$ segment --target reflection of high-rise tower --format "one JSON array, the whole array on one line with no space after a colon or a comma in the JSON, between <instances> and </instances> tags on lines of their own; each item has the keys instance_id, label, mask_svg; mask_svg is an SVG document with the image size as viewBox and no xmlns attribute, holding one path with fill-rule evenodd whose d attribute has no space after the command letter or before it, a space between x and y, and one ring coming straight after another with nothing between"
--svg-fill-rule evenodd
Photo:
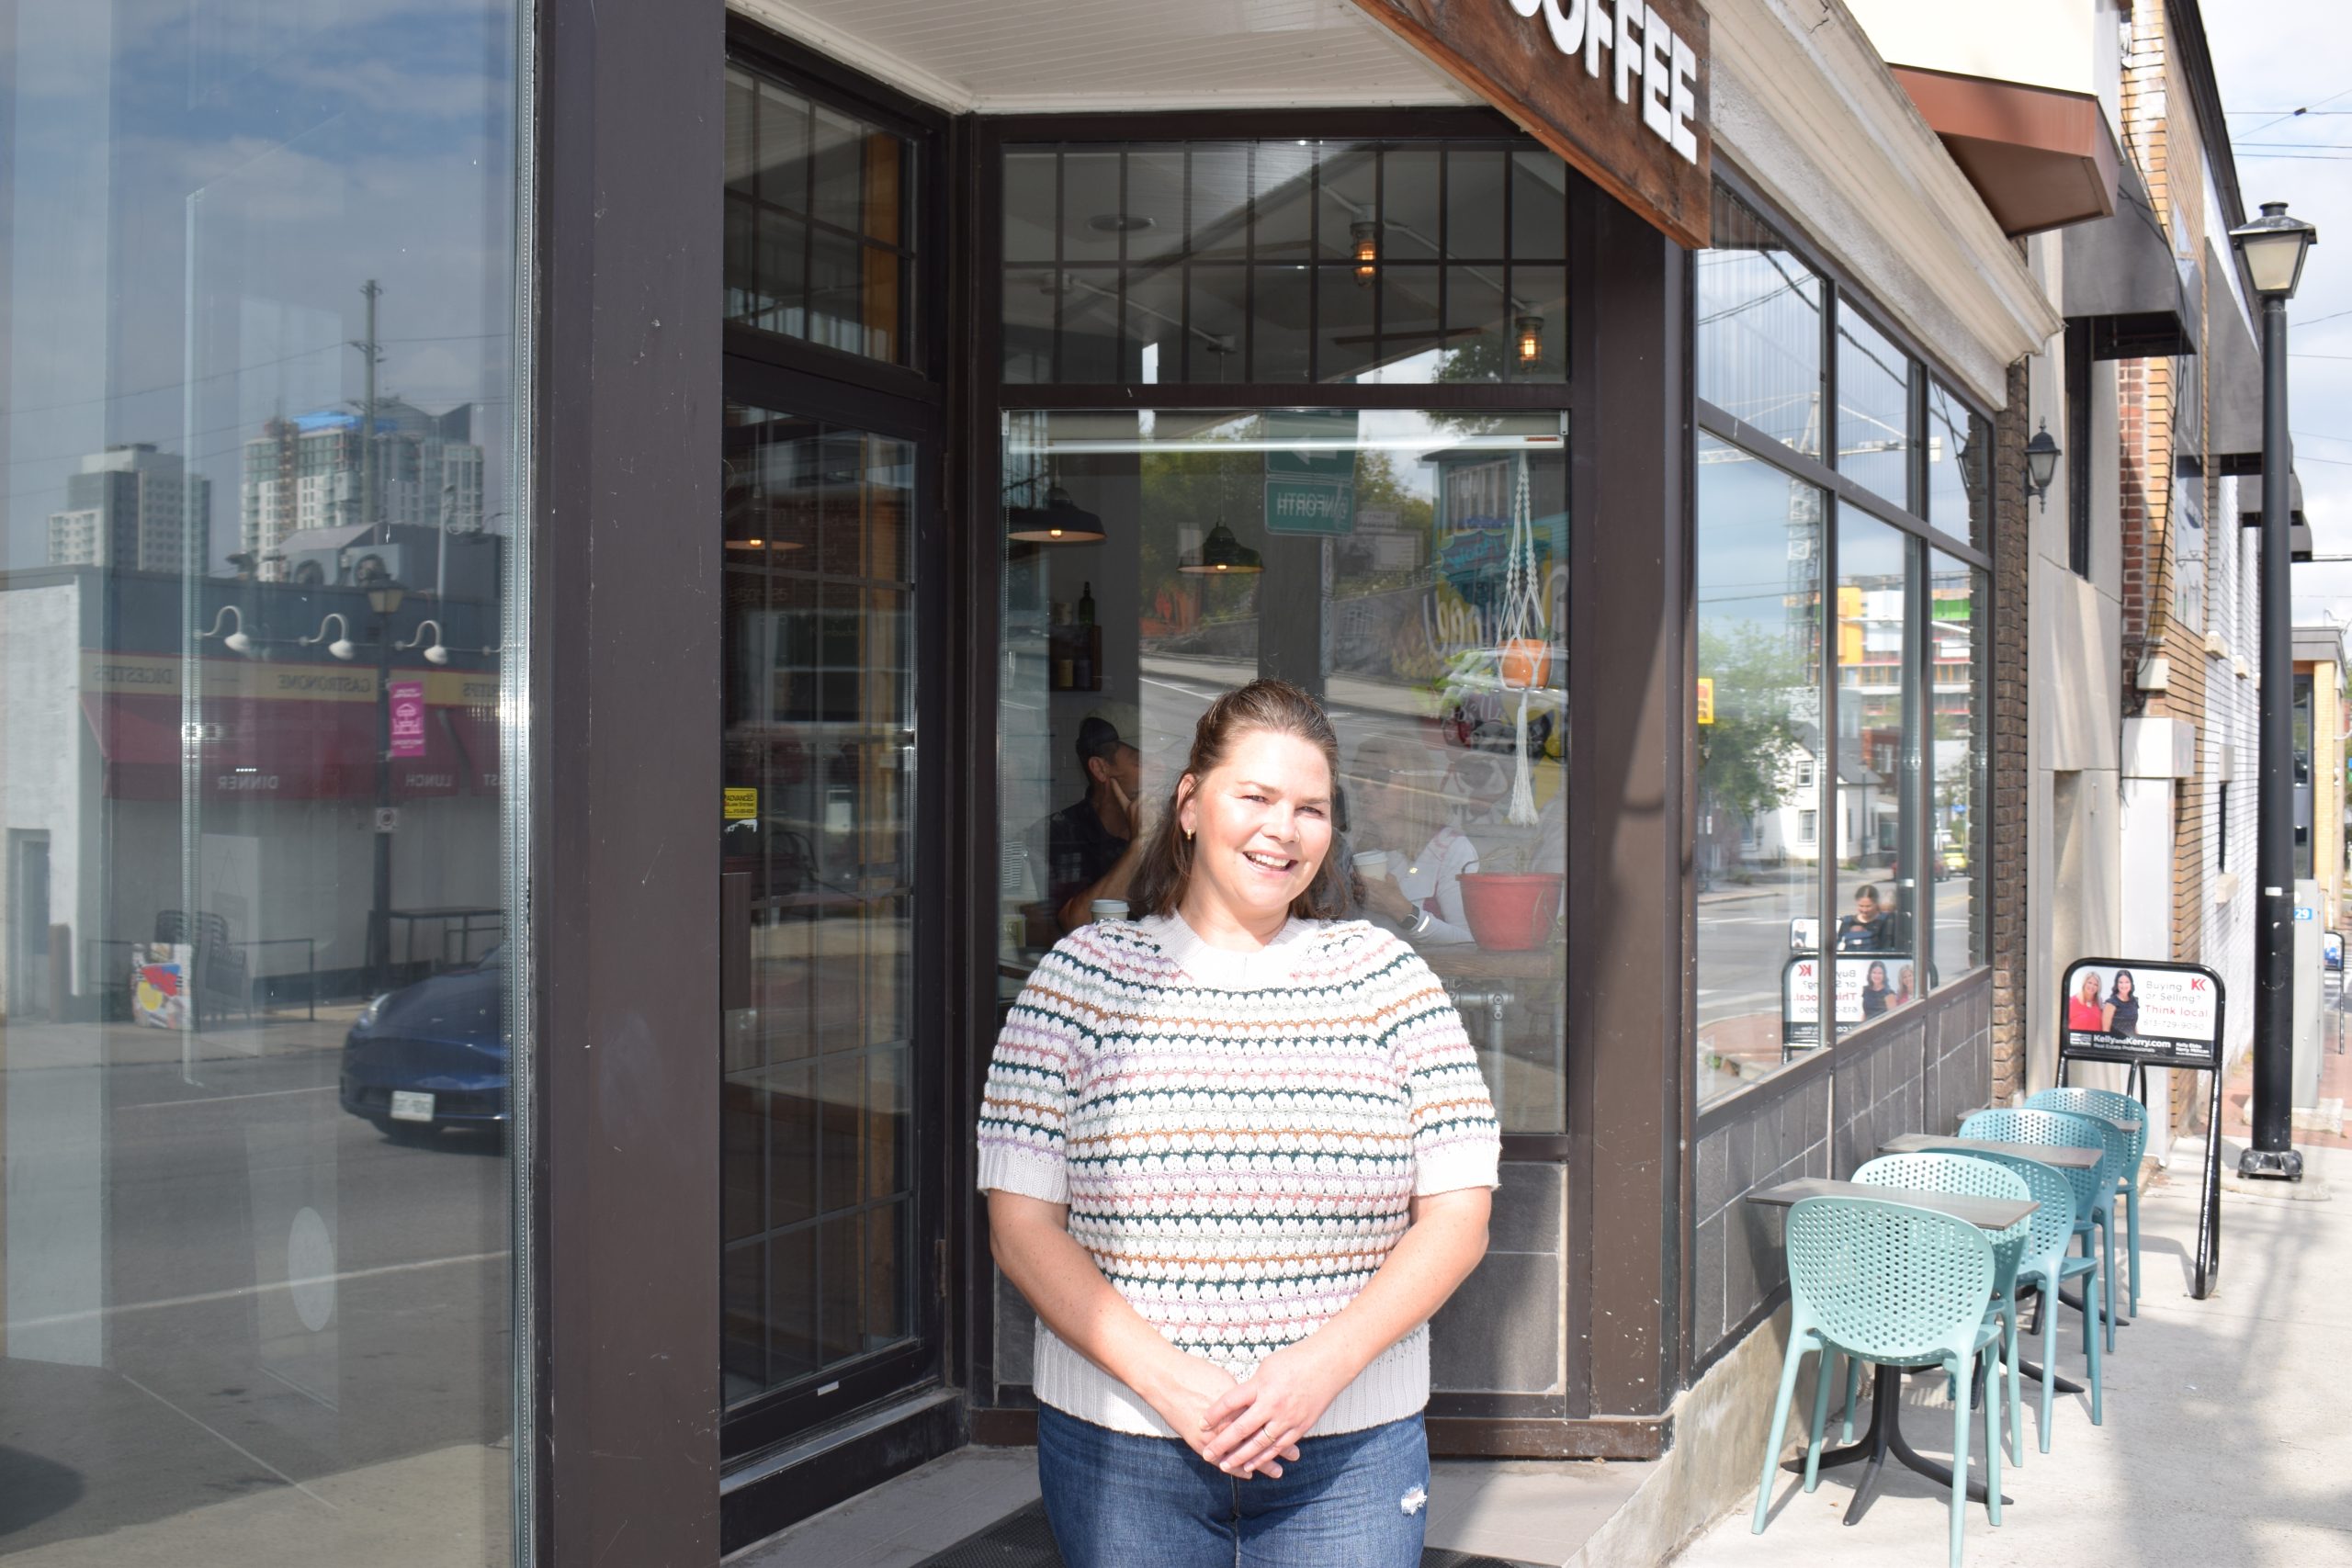
<instances>
[{"instance_id":1,"label":"reflection of high-rise tower","mask_svg":"<svg viewBox=\"0 0 2352 1568\"><path fill-rule=\"evenodd\" d=\"M67 477L65 508L49 515L49 558L51 563L157 571L179 571L190 558L209 565L210 481L202 475L189 476L180 456L163 453L152 443L115 446L85 457L80 471Z\"/></svg>"},{"instance_id":2,"label":"reflection of high-rise tower","mask_svg":"<svg viewBox=\"0 0 2352 1568\"><path fill-rule=\"evenodd\" d=\"M288 536L299 531L361 525L447 526L461 533L479 529L483 524L484 451L470 440L470 403L434 415L395 397L379 400L376 414L376 517L364 517L363 421L356 413L328 412L267 421L261 434L245 443L242 494L241 548L254 556L265 580L283 575L275 560Z\"/></svg>"}]
</instances>

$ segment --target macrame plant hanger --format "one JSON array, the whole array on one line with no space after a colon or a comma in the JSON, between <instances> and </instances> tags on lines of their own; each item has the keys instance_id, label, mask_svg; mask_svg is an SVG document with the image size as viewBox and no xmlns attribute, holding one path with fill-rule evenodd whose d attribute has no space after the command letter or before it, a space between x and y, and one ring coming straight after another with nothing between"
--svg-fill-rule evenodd
<instances>
[{"instance_id":1,"label":"macrame plant hanger","mask_svg":"<svg viewBox=\"0 0 2352 1568\"><path fill-rule=\"evenodd\" d=\"M1514 826L1532 826L1540 820L1534 799L1528 739L1528 708L1532 690L1544 682L1548 670L1548 630L1535 550L1528 457L1523 452L1518 457L1514 502L1507 555L1501 625L1497 650L1498 674L1505 689L1518 688L1515 778L1506 819Z\"/></svg>"}]
</instances>

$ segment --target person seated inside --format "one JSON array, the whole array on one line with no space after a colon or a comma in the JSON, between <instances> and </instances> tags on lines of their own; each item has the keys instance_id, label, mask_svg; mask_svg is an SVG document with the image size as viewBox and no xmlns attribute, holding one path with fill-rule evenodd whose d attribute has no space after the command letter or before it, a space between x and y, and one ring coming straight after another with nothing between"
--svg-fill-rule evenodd
<instances>
[{"instance_id":1,"label":"person seated inside","mask_svg":"<svg viewBox=\"0 0 2352 1568\"><path fill-rule=\"evenodd\" d=\"M1463 904L1460 876L1478 864L1478 850L1456 820L1457 803L1449 788L1449 770L1415 739L1388 733L1369 738L1357 746L1345 784L1349 831L1347 848L1355 860L1365 909L1420 946L1473 942Z\"/></svg>"},{"instance_id":2,"label":"person seated inside","mask_svg":"<svg viewBox=\"0 0 2352 1568\"><path fill-rule=\"evenodd\" d=\"M1108 705L1090 712L1079 725L1075 748L1088 782L1084 796L1046 820L1047 892L1059 930L1066 934L1091 921L1095 899L1125 899L1148 839L1148 816L1143 796L1137 717L1130 705Z\"/></svg>"},{"instance_id":3,"label":"person seated inside","mask_svg":"<svg viewBox=\"0 0 2352 1568\"><path fill-rule=\"evenodd\" d=\"M1882 902L1878 886L1866 883L1855 891L1855 913L1841 919L1836 934L1836 951L1843 953L1872 953L1899 952L1904 949L1895 912Z\"/></svg>"}]
</instances>

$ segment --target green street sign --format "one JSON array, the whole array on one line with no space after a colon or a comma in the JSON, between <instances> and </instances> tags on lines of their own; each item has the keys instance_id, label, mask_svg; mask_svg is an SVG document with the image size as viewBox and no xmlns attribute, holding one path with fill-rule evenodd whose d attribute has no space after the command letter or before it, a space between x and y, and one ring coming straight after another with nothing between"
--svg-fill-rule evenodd
<instances>
[{"instance_id":1,"label":"green street sign","mask_svg":"<svg viewBox=\"0 0 2352 1568\"><path fill-rule=\"evenodd\" d=\"M1351 535L1354 525L1353 482L1321 479L1268 479L1265 483L1265 527L1271 535L1336 536Z\"/></svg>"}]
</instances>

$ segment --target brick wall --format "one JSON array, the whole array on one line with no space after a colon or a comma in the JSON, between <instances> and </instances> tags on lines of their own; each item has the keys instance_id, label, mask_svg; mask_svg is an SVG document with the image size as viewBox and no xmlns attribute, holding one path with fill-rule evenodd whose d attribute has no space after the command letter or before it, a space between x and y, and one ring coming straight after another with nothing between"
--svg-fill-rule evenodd
<instances>
[{"instance_id":1,"label":"brick wall","mask_svg":"<svg viewBox=\"0 0 2352 1568\"><path fill-rule=\"evenodd\" d=\"M1989 879L1984 890L1991 911L1990 956L1993 972L1989 1038L1992 1098L2005 1104L2022 1092L2027 1047L2028 952L2027 841L2030 810L2029 614L2031 549L2026 497L2024 452L2030 427L2028 366L2022 358L2008 368L2005 406L1995 418L1992 555L1992 713L1989 737L1993 823Z\"/></svg>"}]
</instances>

